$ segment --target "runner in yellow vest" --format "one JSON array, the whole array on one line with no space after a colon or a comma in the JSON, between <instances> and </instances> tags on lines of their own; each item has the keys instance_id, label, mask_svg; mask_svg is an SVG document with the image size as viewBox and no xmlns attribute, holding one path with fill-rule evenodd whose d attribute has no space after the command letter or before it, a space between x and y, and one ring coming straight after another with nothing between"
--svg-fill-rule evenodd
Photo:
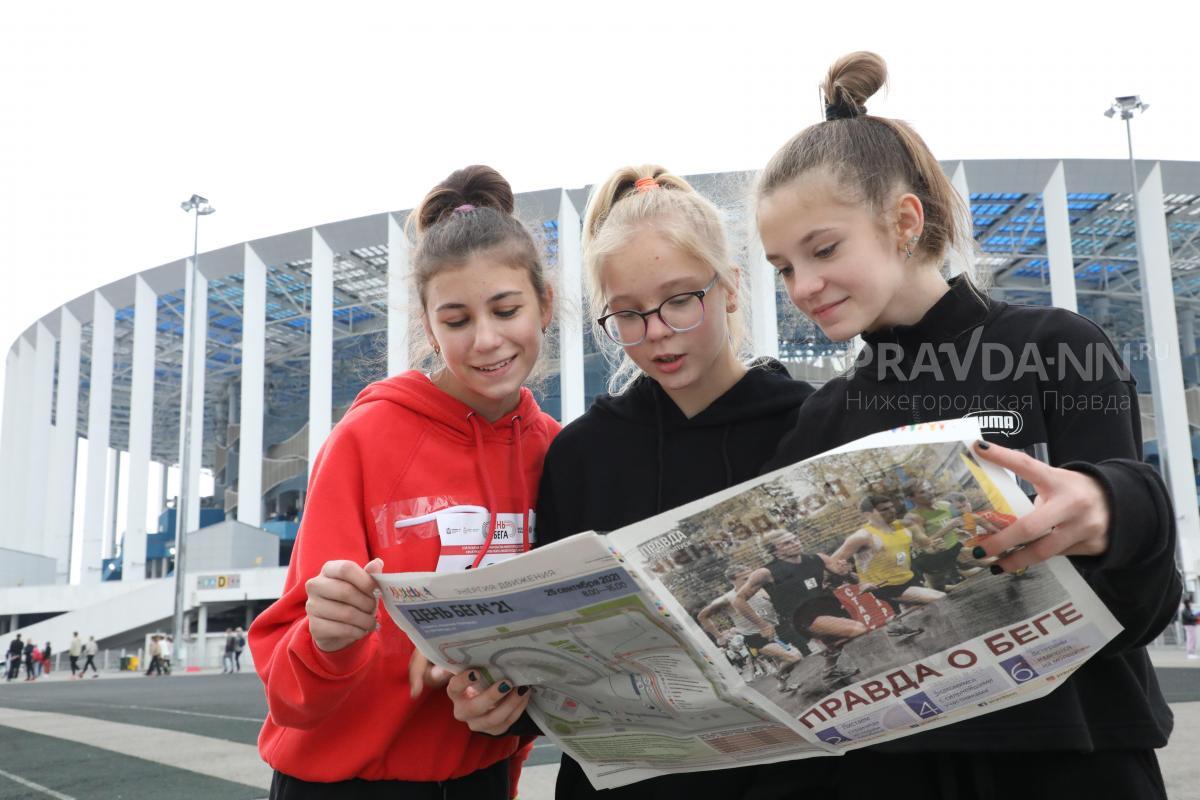
<instances>
[{"instance_id":1,"label":"runner in yellow vest","mask_svg":"<svg viewBox=\"0 0 1200 800\"><path fill-rule=\"evenodd\" d=\"M924 604L933 602L945 596L944 592L924 587L912 572L912 545L915 538L922 547L928 549L930 541L920 532L914 533L897 520L897 511L891 497L872 494L866 496L859 505L866 518L865 526L849 536L831 558L853 560L863 589L870 589L881 599L910 604Z\"/></svg>"}]
</instances>

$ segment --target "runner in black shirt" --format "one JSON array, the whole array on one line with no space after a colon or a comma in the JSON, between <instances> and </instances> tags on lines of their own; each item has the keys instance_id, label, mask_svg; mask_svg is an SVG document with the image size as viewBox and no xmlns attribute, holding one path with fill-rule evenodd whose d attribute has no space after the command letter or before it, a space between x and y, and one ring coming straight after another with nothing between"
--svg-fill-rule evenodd
<instances>
[{"instance_id":1,"label":"runner in black shirt","mask_svg":"<svg viewBox=\"0 0 1200 800\"><path fill-rule=\"evenodd\" d=\"M839 581L850 571L850 564L843 560L835 560L824 554L806 554L799 538L789 532L778 530L767 533L763 542L776 560L754 571L739 592L734 605L744 616L759 623L762 635L769 639L780 638L798 647L807 655L810 651L807 645L810 638L820 639L825 645L826 670L823 677L832 683L854 676L859 670L837 666L843 643L868 632L867 626L853 618L830 591L829 578ZM780 621L776 628L755 614L747 599L760 589L765 589L778 613Z\"/></svg>"}]
</instances>

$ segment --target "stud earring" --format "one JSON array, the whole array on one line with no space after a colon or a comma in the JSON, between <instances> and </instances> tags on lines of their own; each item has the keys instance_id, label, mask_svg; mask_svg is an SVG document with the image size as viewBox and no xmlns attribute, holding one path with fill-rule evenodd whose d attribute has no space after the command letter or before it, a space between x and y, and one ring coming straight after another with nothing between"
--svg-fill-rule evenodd
<instances>
[{"instance_id":1,"label":"stud earring","mask_svg":"<svg viewBox=\"0 0 1200 800\"><path fill-rule=\"evenodd\" d=\"M441 354L439 345L435 344L433 346L433 350L435 354L435 355L440 357Z\"/></svg>"}]
</instances>

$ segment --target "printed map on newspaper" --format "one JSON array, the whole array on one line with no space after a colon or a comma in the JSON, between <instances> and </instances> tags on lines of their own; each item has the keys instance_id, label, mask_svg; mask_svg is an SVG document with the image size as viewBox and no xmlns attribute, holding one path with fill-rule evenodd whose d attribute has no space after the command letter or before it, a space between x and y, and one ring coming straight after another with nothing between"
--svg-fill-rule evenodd
<instances>
[{"instance_id":1,"label":"printed map on newspaper","mask_svg":"<svg viewBox=\"0 0 1200 800\"><path fill-rule=\"evenodd\" d=\"M879 433L606 535L583 533L477 571L376 575L391 617L429 659L454 672L478 667L488 681L504 679L534 689L528 712L544 732L580 763L596 788L610 788L661 775L837 754L1044 696L1121 630L1119 625L1066 559L1058 557L1019 574L990 574L990 561L972 558L972 549L1032 507L1008 473L973 457L968 446L980 436L974 420L954 420Z\"/></svg>"}]
</instances>

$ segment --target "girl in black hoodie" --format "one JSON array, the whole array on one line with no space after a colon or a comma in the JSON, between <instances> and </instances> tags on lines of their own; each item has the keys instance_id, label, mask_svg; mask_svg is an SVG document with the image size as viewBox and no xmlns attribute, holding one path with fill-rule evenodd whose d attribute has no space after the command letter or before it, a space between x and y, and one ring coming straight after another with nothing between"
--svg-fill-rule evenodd
<instances>
[{"instance_id":1,"label":"girl in black hoodie","mask_svg":"<svg viewBox=\"0 0 1200 800\"><path fill-rule=\"evenodd\" d=\"M592 194L584 225L584 253L590 306L619 363L613 382L614 393L599 398L583 416L566 426L550 445L539 489L537 517L541 545L587 530L612 531L756 476L784 433L795 428L798 408L813 391L808 384L791 379L779 361L760 359L747 366L738 358L744 334L737 269L733 265L717 210L685 182L657 165L620 169ZM812 760L752 768L665 776L597 793L575 761L564 755L555 797L663 798L714 797L729 800L745 796L763 800L785 796L804 784ZM526 716L517 721L532 695L500 681L486 689L474 682L469 669L452 680L448 688L458 717L480 732L538 733Z\"/></svg>"},{"instance_id":2,"label":"girl in black hoodie","mask_svg":"<svg viewBox=\"0 0 1200 800\"><path fill-rule=\"evenodd\" d=\"M1125 628L1116 639L1045 698L836 758L829 783L811 788L819 798L965 798L1166 797L1152 748L1164 746L1173 724L1144 648L1172 618L1182 587L1175 565L1174 518L1166 490L1155 471L1143 462L1135 384L1105 333L1087 319L1061 309L1014 306L991 300L964 276L947 281L939 270L949 249L971 238L965 206L918 135L903 122L867 115L864 103L887 78L882 58L857 52L834 63L824 85L827 120L800 132L775 155L760 177L757 219L768 259L777 268L795 305L836 342L862 334L865 344L851 374L831 380L806 404L768 469L784 466L868 434L908 424L985 412L985 437L997 443L977 445L977 454L1013 471L1038 493L1034 511L974 549L974 558L1002 556L992 572L1014 572L1059 553L1068 557Z\"/></svg>"}]
</instances>

